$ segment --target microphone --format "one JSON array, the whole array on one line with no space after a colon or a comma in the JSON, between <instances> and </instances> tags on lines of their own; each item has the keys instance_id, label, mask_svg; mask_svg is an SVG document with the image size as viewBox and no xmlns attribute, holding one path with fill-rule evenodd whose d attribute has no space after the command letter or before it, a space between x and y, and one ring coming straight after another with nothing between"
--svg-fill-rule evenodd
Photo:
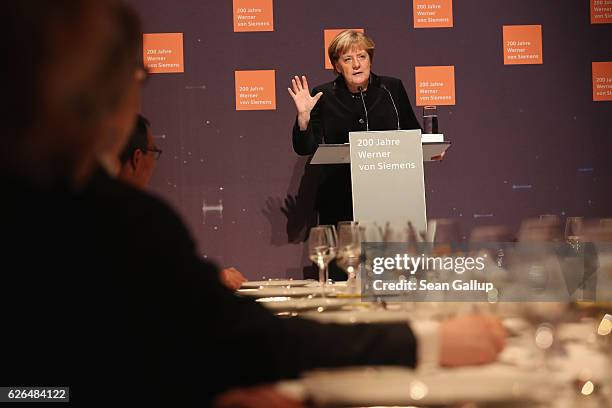
<instances>
[{"instance_id":1,"label":"microphone","mask_svg":"<svg viewBox=\"0 0 612 408\"><path fill-rule=\"evenodd\" d=\"M362 103L364 108L366 121L366 131L369 131L369 127L368 114L364 99L363 91L363 87L359 85L358 90L360 92L361 98Z\"/></svg>"},{"instance_id":2,"label":"microphone","mask_svg":"<svg viewBox=\"0 0 612 408\"><path fill-rule=\"evenodd\" d=\"M397 130L400 130L400 123L398 111L395 103L390 92L384 84L381 84L381 86L388 94L390 98L394 108L396 114L397 122Z\"/></svg>"}]
</instances>

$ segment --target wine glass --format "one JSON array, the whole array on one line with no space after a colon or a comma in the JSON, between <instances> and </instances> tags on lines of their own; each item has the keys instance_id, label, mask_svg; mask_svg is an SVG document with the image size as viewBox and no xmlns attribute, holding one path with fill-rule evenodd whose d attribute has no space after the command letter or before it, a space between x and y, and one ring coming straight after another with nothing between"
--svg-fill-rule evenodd
<instances>
[{"instance_id":1,"label":"wine glass","mask_svg":"<svg viewBox=\"0 0 612 408\"><path fill-rule=\"evenodd\" d=\"M329 229L332 236L333 246L334 244L334 250L336 249L337 241L338 243L338 238L337 231L335 226L330 224L325 224L321 225L318 225L318 227L321 227Z\"/></svg>"},{"instance_id":2,"label":"wine glass","mask_svg":"<svg viewBox=\"0 0 612 408\"><path fill-rule=\"evenodd\" d=\"M358 223L353 221L343 221L338 224L338 240L337 263L340 268L346 272L348 276L348 280L347 284L350 292L355 292L357 280L357 272L359 267L361 254L361 237Z\"/></svg>"},{"instance_id":3,"label":"wine glass","mask_svg":"<svg viewBox=\"0 0 612 408\"><path fill-rule=\"evenodd\" d=\"M328 277L328 265L331 260L335 258L336 253L337 243L335 228L332 226L326 225L328 226L319 226L311 228L308 239L309 251L309 259L316 263L319 270L319 281L323 287L327 283Z\"/></svg>"},{"instance_id":4,"label":"wine glass","mask_svg":"<svg viewBox=\"0 0 612 408\"><path fill-rule=\"evenodd\" d=\"M530 324L533 335L533 345L537 352L537 356L534 368L548 372L552 372L555 368L556 361L554 357L563 353L562 348L558 334L558 327L567 317L569 306L568 302L555 302L546 301L542 302L524 302L522 305L521 316Z\"/></svg>"},{"instance_id":5,"label":"wine glass","mask_svg":"<svg viewBox=\"0 0 612 408\"><path fill-rule=\"evenodd\" d=\"M332 237L332 248L331 248L334 254L331 261L329 262L331 263L333 262L336 256L337 252L337 248L338 238L336 226L331 224L320 224L317 226L326 228L330 230L330 233ZM326 282L324 283L334 283L333 279L330 278L329 273L330 269L328 264L328 267L326 273Z\"/></svg>"}]
</instances>

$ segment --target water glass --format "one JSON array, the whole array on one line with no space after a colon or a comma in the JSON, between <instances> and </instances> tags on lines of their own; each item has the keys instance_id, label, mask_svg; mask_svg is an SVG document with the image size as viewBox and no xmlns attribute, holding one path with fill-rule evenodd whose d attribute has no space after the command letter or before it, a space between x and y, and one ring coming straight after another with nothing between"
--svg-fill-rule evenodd
<instances>
[{"instance_id":1,"label":"water glass","mask_svg":"<svg viewBox=\"0 0 612 408\"><path fill-rule=\"evenodd\" d=\"M424 106L423 111L423 125L425 134L435 134L439 133L438 128L438 119L437 110L436 106Z\"/></svg>"}]
</instances>

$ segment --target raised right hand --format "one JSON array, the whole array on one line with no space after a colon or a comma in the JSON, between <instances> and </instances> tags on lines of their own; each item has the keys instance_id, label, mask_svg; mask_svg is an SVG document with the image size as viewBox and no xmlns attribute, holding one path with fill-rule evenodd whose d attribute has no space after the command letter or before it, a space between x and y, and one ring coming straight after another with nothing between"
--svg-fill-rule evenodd
<instances>
[{"instance_id":1,"label":"raised right hand","mask_svg":"<svg viewBox=\"0 0 612 408\"><path fill-rule=\"evenodd\" d=\"M310 113L320 98L324 94L320 92L313 96L311 96L306 77L302 75L301 79L296 75L292 80L292 87L287 90L294 101L298 115L298 119L299 127L303 130L308 124L310 117Z\"/></svg>"}]
</instances>

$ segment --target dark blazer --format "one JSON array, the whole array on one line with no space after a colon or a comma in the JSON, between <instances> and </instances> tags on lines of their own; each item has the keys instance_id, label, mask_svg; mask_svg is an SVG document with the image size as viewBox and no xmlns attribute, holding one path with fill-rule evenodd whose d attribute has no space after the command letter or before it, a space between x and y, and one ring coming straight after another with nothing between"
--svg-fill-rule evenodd
<instances>
[{"instance_id":1,"label":"dark blazer","mask_svg":"<svg viewBox=\"0 0 612 408\"><path fill-rule=\"evenodd\" d=\"M364 100L367 111L367 122L361 94L352 94L348 89L342 76L338 76L334 81L313 88L312 95L323 92L322 96L312 111L308 129L300 131L296 121L293 130L293 147L296 153L303 155L313 154L320 143L348 143L348 134L352 131L365 131L368 123L370 130L388 130L399 129L421 129L420 125L415 115L401 80L394 78L371 74L370 82L364 95ZM339 221L353 219L350 171L349 165L326 165L324 173L321 178L316 201L320 224L335 224Z\"/></svg>"},{"instance_id":2,"label":"dark blazer","mask_svg":"<svg viewBox=\"0 0 612 408\"><path fill-rule=\"evenodd\" d=\"M302 371L317 367L375 364L415 366L416 360L416 341L407 324L369 325L326 325L298 319L279 319L255 302L239 297L225 288L218 279L218 268L200 258L185 226L176 213L161 201L98 172L86 190L77 192L63 186L39 189L18 180L0 180L4 198L0 204L3 232L11 240L4 247L0 308L4 315L2 368L0 382L6 385L71 386L71 401L77 406L108 405L118 401L131 405L204 406L215 395L230 387L295 377Z\"/></svg>"},{"instance_id":3,"label":"dark blazer","mask_svg":"<svg viewBox=\"0 0 612 408\"><path fill-rule=\"evenodd\" d=\"M323 92L322 96L312 111L308 128L304 131L300 131L296 121L293 131L293 147L297 154L304 155L313 154L320 143L347 143L349 131L366 131L366 117L360 93L352 94L348 89L342 76L338 76L334 81L313 88L312 95ZM420 129L420 124L416 118L402 82L399 79L371 74L369 84L364 94L364 99L367 110L369 130L389 130L398 129L398 121L400 129Z\"/></svg>"}]
</instances>

